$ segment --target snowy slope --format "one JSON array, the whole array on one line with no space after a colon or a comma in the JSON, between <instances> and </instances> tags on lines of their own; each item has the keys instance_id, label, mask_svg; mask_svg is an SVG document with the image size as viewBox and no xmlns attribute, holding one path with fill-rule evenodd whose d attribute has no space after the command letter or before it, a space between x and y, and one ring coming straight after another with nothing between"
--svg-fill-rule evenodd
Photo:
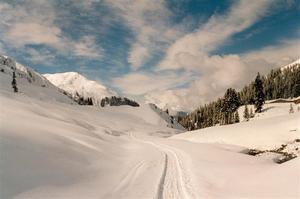
<instances>
[{"instance_id":1,"label":"snowy slope","mask_svg":"<svg viewBox=\"0 0 300 199\"><path fill-rule=\"evenodd\" d=\"M281 68L283 69L292 67L297 66L299 67L300 65L300 59L297 59L297 60L293 62L282 67Z\"/></svg>"},{"instance_id":2,"label":"snowy slope","mask_svg":"<svg viewBox=\"0 0 300 199\"><path fill-rule=\"evenodd\" d=\"M167 127L149 105L136 108L127 106L119 107L108 107L100 110L95 107L71 105L63 103L51 103L0 90L0 101L6 106L1 106L0 145L1 150L0 173L0 198L119 198L225 198L299 198L299 158L280 165L258 158L239 153L241 147L216 143L195 143L173 138L165 139L163 135L171 135L178 132ZM236 135L241 132L237 125L232 125L231 131L237 131ZM252 134L253 138L259 139L256 134Z\"/></svg>"},{"instance_id":3,"label":"snowy slope","mask_svg":"<svg viewBox=\"0 0 300 199\"><path fill-rule=\"evenodd\" d=\"M160 179L161 161L161 153L151 145L136 141L131 138L131 133L134 132L138 135L149 135L168 136L179 132L166 127L166 123L147 105L143 105L137 108L128 106L114 107L106 107L100 111L96 107L86 106L70 105L63 103L48 103L11 92L0 90L0 97L1 107L0 122L0 146L1 150L0 173L0 198L11 198L20 195L20 198L43 198L47 196L51 198L119 198L125 196L138 198L153 197L156 193L156 186ZM134 170L135 166L139 166L138 170ZM153 167L149 167L152 161Z\"/></svg>"},{"instance_id":4,"label":"snowy slope","mask_svg":"<svg viewBox=\"0 0 300 199\"><path fill-rule=\"evenodd\" d=\"M58 87L66 91L72 95L74 98L76 95L76 93L85 98L92 98L93 104L97 105L101 105L100 104L102 98L116 95L117 94L99 83L98 82L89 80L80 74L76 72L65 72L67 73L45 74L43 75L52 83Z\"/></svg>"},{"instance_id":5,"label":"snowy slope","mask_svg":"<svg viewBox=\"0 0 300 199\"><path fill-rule=\"evenodd\" d=\"M74 101L65 95L63 94L62 90L58 88L48 81L46 78L29 67L27 67L6 56L0 55L0 89L5 91L12 92L13 91L11 83L12 81L12 75L15 70L16 76L17 86L20 94L39 99L49 101L58 101L68 103L74 103Z\"/></svg>"},{"instance_id":6,"label":"snowy slope","mask_svg":"<svg viewBox=\"0 0 300 199\"><path fill-rule=\"evenodd\" d=\"M153 104L149 104L149 105L153 111L157 113L166 123L167 121L168 127L170 127L176 129L182 130L184 131L186 130L182 125L178 123L176 119L172 116L171 116L164 111L159 108L155 105Z\"/></svg>"},{"instance_id":7,"label":"snowy slope","mask_svg":"<svg viewBox=\"0 0 300 199\"><path fill-rule=\"evenodd\" d=\"M193 142L208 143L218 143L234 145L249 148L255 148L263 150L279 147L283 144L286 144L300 138L300 113L297 109L300 105L293 104L293 106L295 113L291 114L289 113L290 103L270 103L264 105L264 110L262 113L258 114L248 122L243 121L243 122L232 125L219 126L202 129L188 132L174 137L174 138L188 140ZM244 107L240 107L239 112L240 117L242 120Z\"/></svg>"}]
</instances>

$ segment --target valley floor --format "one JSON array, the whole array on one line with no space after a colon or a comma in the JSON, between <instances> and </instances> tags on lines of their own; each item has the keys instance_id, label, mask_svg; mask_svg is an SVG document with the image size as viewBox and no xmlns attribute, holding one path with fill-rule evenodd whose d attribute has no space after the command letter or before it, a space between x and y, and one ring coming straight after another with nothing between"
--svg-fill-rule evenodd
<instances>
[{"instance_id":1,"label":"valley floor","mask_svg":"<svg viewBox=\"0 0 300 199\"><path fill-rule=\"evenodd\" d=\"M274 163L273 159L269 157L250 156L241 152L248 148L255 148L257 141L257 148L272 148L295 140L300 137L299 119L300 113L288 114L288 110L282 114L275 115L272 123L268 117L262 115L260 120L255 120L225 127L214 127L193 132L184 133L178 130L168 128L164 120L147 105L136 108L124 106L118 107L108 107L100 109L95 107L73 105L51 101L43 101L28 97L24 95L1 91L0 100L1 104L0 125L0 150L1 154L0 169L0 198L128 198L132 199L153 198L300 198L300 159L296 158L282 164ZM218 132L224 132L219 134L214 133L210 135L205 131ZM261 138L257 136L257 132L261 133ZM247 134L253 132L252 136Z\"/></svg>"}]
</instances>

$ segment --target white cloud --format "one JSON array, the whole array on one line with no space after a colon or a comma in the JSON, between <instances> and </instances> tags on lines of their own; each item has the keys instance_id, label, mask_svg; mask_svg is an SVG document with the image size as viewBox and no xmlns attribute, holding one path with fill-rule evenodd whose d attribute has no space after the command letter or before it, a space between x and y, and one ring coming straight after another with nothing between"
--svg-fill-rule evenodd
<instances>
[{"instance_id":1,"label":"white cloud","mask_svg":"<svg viewBox=\"0 0 300 199\"><path fill-rule=\"evenodd\" d=\"M138 44L135 44L132 48L132 49L129 55L128 61L132 64L132 68L133 70L137 70L144 62L144 61L150 57L149 49L145 47Z\"/></svg>"},{"instance_id":2,"label":"white cloud","mask_svg":"<svg viewBox=\"0 0 300 199\"><path fill-rule=\"evenodd\" d=\"M148 93L145 97L148 102L153 102L164 108L171 107L177 110L185 110L189 111L193 110L201 104L209 102L223 96L224 93L227 88L232 87L236 89L240 89L254 79L255 75L259 72L264 74L268 73L271 69L285 65L294 61L300 57L300 39L294 39L292 40L282 41L281 43L238 55L227 55L222 57L217 55L209 57L209 65L205 65L205 59L203 66L207 68L201 74L198 80L193 81L189 87L185 89L174 89Z\"/></svg>"},{"instance_id":3,"label":"white cloud","mask_svg":"<svg viewBox=\"0 0 300 199\"><path fill-rule=\"evenodd\" d=\"M103 49L101 48L97 45L96 44L95 38L90 36L84 36L78 41L80 42L74 43L74 51L75 55L80 56L92 58L98 58L102 57L102 55Z\"/></svg>"},{"instance_id":4,"label":"white cloud","mask_svg":"<svg viewBox=\"0 0 300 199\"><path fill-rule=\"evenodd\" d=\"M121 88L124 93L132 95L143 95L149 92L157 91L161 91L165 90L169 88L173 88L177 86L182 85L188 81L192 78L190 74L185 74L179 77L178 76L177 74L173 73L167 73L155 74L145 73L133 72L135 73L130 73L121 77L115 78L113 81L113 83L116 87Z\"/></svg>"},{"instance_id":5,"label":"white cloud","mask_svg":"<svg viewBox=\"0 0 300 199\"><path fill-rule=\"evenodd\" d=\"M12 47L17 48L20 50L28 51L28 45L44 45L56 50L59 54L90 58L100 58L102 54L103 50L98 44L93 36L89 35L85 35L77 40L64 36L61 26L64 24L56 24L58 12L63 12L54 6L53 2L44 0L30 0L17 4L0 3L0 16L2 20L0 22L0 33L1 37L0 40ZM37 62L36 55L38 53L33 53L32 61ZM46 57L50 57L49 52ZM90 3L96 2L91 0ZM66 20L65 23L69 23Z\"/></svg>"},{"instance_id":6,"label":"white cloud","mask_svg":"<svg viewBox=\"0 0 300 199\"><path fill-rule=\"evenodd\" d=\"M254 50L241 55L242 58L248 65L252 66L256 65L256 69L258 69L263 70L262 66L266 66L264 67L267 71L271 68L282 66L291 62L294 61L300 57L300 39L291 39L289 40L285 40L275 45L269 46L266 47L258 50ZM300 29L298 29L298 38L300 38Z\"/></svg>"},{"instance_id":7,"label":"white cloud","mask_svg":"<svg viewBox=\"0 0 300 199\"><path fill-rule=\"evenodd\" d=\"M40 44L57 45L61 39L61 29L54 24L55 16L55 10L49 2L45 1L36 1L32 0L30 1L26 1L26 3L13 5L5 3L0 3L0 16L2 20L0 21L1 32L11 43L17 45L36 44Z\"/></svg>"},{"instance_id":8,"label":"white cloud","mask_svg":"<svg viewBox=\"0 0 300 199\"><path fill-rule=\"evenodd\" d=\"M55 55L53 53L46 49L38 50L31 48L30 48L25 51L31 56L27 57L27 56L24 58L33 63L37 64L41 64L49 66L53 66L55 61Z\"/></svg>"},{"instance_id":9,"label":"white cloud","mask_svg":"<svg viewBox=\"0 0 300 199\"><path fill-rule=\"evenodd\" d=\"M196 31L186 35L175 42L167 51L166 56L159 65L159 69L175 69L182 68L190 70L197 70L201 68L202 60L207 58L210 52L220 46L234 34L246 29L252 25L261 17L266 14L272 2L267 0L262 0L254 3L246 0L241 0L233 6L227 14L223 15L213 15L206 24L202 26Z\"/></svg>"},{"instance_id":10,"label":"white cloud","mask_svg":"<svg viewBox=\"0 0 300 199\"><path fill-rule=\"evenodd\" d=\"M41 24L30 22L22 22L18 23L19 22L12 24L10 28L7 33L7 38L17 46L23 46L27 44L44 44L52 46L57 47L61 45L61 29L55 26L52 26Z\"/></svg>"},{"instance_id":11,"label":"white cloud","mask_svg":"<svg viewBox=\"0 0 300 199\"><path fill-rule=\"evenodd\" d=\"M113 1L107 1L107 4L111 6L115 11L129 26L132 30L136 37L134 41L132 41L131 49L128 54L128 61L131 65L134 71L138 70L151 56L152 53L157 50L162 50L162 46L161 43L167 43L182 35L183 30L179 27L173 27L169 24L172 13L167 8L165 0L158 0L154 1L144 0L135 1L125 0L115 0Z\"/></svg>"}]
</instances>

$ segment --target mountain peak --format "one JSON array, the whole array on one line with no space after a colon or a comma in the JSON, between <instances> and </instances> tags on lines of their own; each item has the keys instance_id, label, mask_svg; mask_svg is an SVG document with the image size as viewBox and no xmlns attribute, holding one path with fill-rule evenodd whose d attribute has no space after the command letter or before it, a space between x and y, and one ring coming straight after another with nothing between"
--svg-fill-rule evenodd
<instances>
[{"instance_id":1,"label":"mountain peak","mask_svg":"<svg viewBox=\"0 0 300 199\"><path fill-rule=\"evenodd\" d=\"M44 74L44 75L51 83L60 88L71 94L74 98L74 96L79 95L85 98L91 98L94 104L99 105L100 105L101 99L112 96L117 95L116 93L100 83L99 82L87 79L86 77L77 72L67 72L63 73L49 74Z\"/></svg>"}]
</instances>

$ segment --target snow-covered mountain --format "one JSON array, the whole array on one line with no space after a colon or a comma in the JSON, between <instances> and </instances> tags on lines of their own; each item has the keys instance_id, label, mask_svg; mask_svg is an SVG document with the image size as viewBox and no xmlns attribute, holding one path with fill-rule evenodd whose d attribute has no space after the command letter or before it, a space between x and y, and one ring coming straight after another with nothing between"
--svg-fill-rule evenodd
<instances>
[{"instance_id":1,"label":"snow-covered mountain","mask_svg":"<svg viewBox=\"0 0 300 199\"><path fill-rule=\"evenodd\" d=\"M115 96L116 92L113 91L95 81L90 80L80 74L76 72L66 72L64 73L48 74L44 74L44 78L45 76L51 83L60 88L71 94L74 98L78 95L86 99L87 98L91 98L93 102L94 105L96 105L100 106L101 100L102 99L106 97Z\"/></svg>"},{"instance_id":2,"label":"snow-covered mountain","mask_svg":"<svg viewBox=\"0 0 300 199\"><path fill-rule=\"evenodd\" d=\"M152 104L150 103L149 105L153 111L157 113L166 123L167 121L167 126L172 128L182 130L187 130L180 124L179 124L174 116L168 115L170 114L166 112L161 109L154 104Z\"/></svg>"},{"instance_id":3,"label":"snow-covered mountain","mask_svg":"<svg viewBox=\"0 0 300 199\"><path fill-rule=\"evenodd\" d=\"M25 95L31 97L47 101L52 100L67 103L74 103L74 101L69 97L63 94L63 91L55 86L50 82L42 75L35 71L29 67L25 66L6 56L0 54L0 86L1 90L10 92L13 90L12 87L13 72L15 72L16 77L17 87L20 93Z\"/></svg>"}]
</instances>

